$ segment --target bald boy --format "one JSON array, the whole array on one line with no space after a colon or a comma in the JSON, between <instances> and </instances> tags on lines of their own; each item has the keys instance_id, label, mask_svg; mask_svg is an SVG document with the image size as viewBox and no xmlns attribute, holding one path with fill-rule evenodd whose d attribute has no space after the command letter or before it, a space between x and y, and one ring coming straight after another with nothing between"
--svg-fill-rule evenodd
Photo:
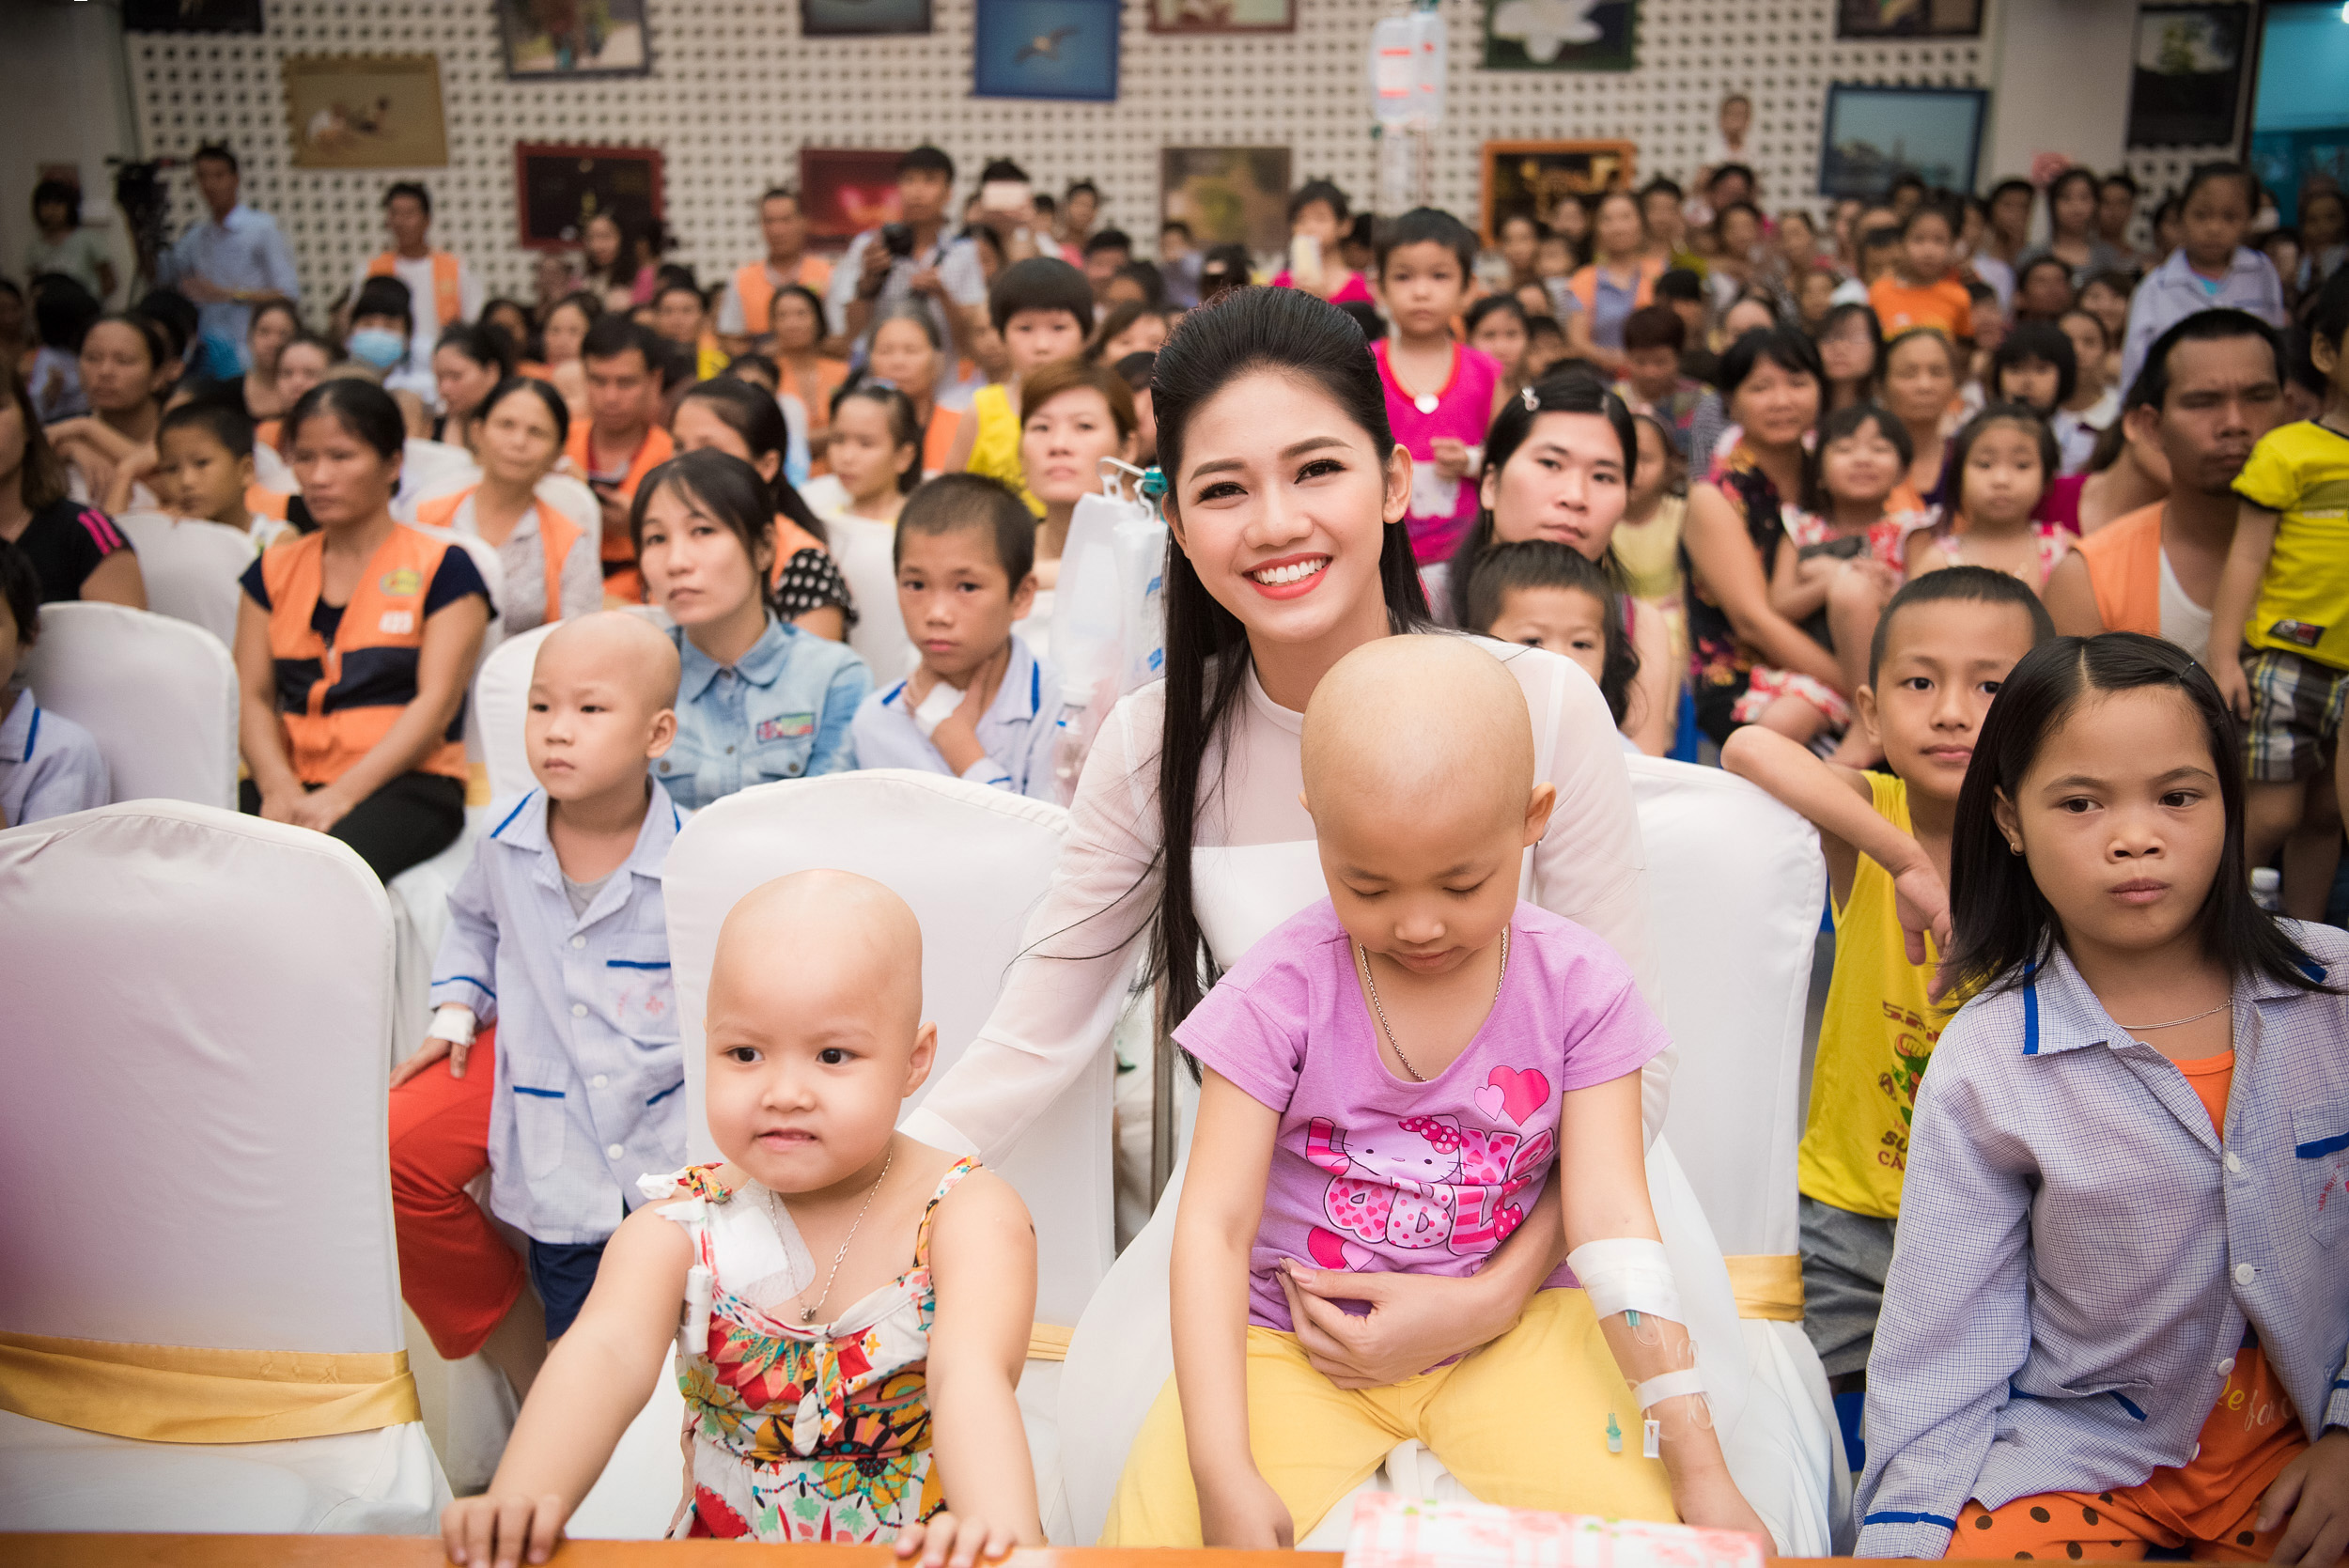
<instances>
[{"instance_id":1,"label":"bald boy","mask_svg":"<svg viewBox=\"0 0 2349 1568\"><path fill-rule=\"evenodd\" d=\"M607 1238L638 1197L636 1176L677 1170L684 1160L684 1077L667 951L661 869L683 817L648 771L675 738L678 657L671 641L640 617L604 611L563 622L540 645L530 683L523 737L537 788L492 805L491 828L450 898L451 924L435 961L431 1036L394 1075L394 1184L405 1296L444 1358L482 1352L523 1392L550 1341L561 1337L585 1298ZM485 1159L491 1174L490 1211L529 1237L526 1265L545 1315L541 1330L510 1253L462 1191ZM477 1027L496 1024L495 1043L474 1044Z\"/></svg>"}]
</instances>

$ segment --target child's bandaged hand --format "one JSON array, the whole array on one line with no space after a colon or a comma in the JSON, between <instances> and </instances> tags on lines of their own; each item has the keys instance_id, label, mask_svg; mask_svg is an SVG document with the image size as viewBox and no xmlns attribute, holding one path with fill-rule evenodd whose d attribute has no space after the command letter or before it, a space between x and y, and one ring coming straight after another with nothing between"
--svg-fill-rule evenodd
<instances>
[{"instance_id":1,"label":"child's bandaged hand","mask_svg":"<svg viewBox=\"0 0 2349 1568\"><path fill-rule=\"evenodd\" d=\"M2272 1561L2279 1565L2331 1568L2349 1547L2349 1431L2333 1427L2289 1463L2263 1498L2254 1527L2261 1534L2273 1530L2289 1516L2290 1524L2276 1547Z\"/></svg>"},{"instance_id":2,"label":"child's bandaged hand","mask_svg":"<svg viewBox=\"0 0 2349 1568\"><path fill-rule=\"evenodd\" d=\"M1445 479L1458 481L1469 474L1470 453L1467 443L1455 438L1437 438L1430 443L1434 465L1439 474Z\"/></svg>"},{"instance_id":3,"label":"child's bandaged hand","mask_svg":"<svg viewBox=\"0 0 2349 1568\"><path fill-rule=\"evenodd\" d=\"M515 1568L524 1560L535 1564L547 1561L561 1536L561 1528L567 1513L559 1497L480 1496L455 1500L443 1512L442 1523L444 1545L451 1562L472 1568Z\"/></svg>"},{"instance_id":4,"label":"child's bandaged hand","mask_svg":"<svg viewBox=\"0 0 2349 1568\"><path fill-rule=\"evenodd\" d=\"M390 1086L396 1088L444 1058L448 1060L450 1077L463 1079L469 1045L437 1037L427 1037L412 1054L397 1064L390 1079Z\"/></svg>"},{"instance_id":5,"label":"child's bandaged hand","mask_svg":"<svg viewBox=\"0 0 2349 1568\"><path fill-rule=\"evenodd\" d=\"M1002 1559L1019 1544L1014 1529L1008 1524L941 1512L926 1523L910 1523L899 1531L894 1544L895 1555L903 1560L919 1555L924 1568L972 1568L979 1561Z\"/></svg>"}]
</instances>

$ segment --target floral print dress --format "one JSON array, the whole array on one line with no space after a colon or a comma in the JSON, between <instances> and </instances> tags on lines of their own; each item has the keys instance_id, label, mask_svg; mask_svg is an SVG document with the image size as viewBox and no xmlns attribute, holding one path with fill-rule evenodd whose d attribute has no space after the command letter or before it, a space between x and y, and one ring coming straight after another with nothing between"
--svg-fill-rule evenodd
<instances>
[{"instance_id":1,"label":"floral print dress","mask_svg":"<svg viewBox=\"0 0 2349 1568\"><path fill-rule=\"evenodd\" d=\"M640 1180L648 1200L685 1198L660 1212L687 1231L699 1267L710 1275L706 1327L691 1301L679 1342L678 1377L687 1408L683 1436L689 1489L668 1536L863 1544L890 1543L906 1524L927 1519L944 1507L944 1494L931 1463L926 1362L935 1306L927 1250L936 1206L979 1163L966 1157L949 1168L925 1207L912 1268L851 1306L832 1324L802 1327L778 1321L738 1295L746 1260L773 1256L775 1225L748 1184L731 1194L716 1178L714 1163Z\"/></svg>"}]
</instances>

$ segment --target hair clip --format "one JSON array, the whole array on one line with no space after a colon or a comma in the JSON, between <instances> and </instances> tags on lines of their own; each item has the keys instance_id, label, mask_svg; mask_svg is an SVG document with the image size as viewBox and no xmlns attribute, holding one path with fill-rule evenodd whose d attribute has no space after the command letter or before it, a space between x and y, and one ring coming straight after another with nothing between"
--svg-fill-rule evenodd
<instances>
[{"instance_id":1,"label":"hair clip","mask_svg":"<svg viewBox=\"0 0 2349 1568\"><path fill-rule=\"evenodd\" d=\"M1161 500L1168 492L1168 484L1161 469L1154 466L1144 472L1138 483L1138 491L1143 499L1153 501Z\"/></svg>"},{"instance_id":2,"label":"hair clip","mask_svg":"<svg viewBox=\"0 0 2349 1568\"><path fill-rule=\"evenodd\" d=\"M1540 409L1540 398L1532 385L1529 384L1520 391L1520 399L1525 410L1530 413L1539 412Z\"/></svg>"}]
</instances>

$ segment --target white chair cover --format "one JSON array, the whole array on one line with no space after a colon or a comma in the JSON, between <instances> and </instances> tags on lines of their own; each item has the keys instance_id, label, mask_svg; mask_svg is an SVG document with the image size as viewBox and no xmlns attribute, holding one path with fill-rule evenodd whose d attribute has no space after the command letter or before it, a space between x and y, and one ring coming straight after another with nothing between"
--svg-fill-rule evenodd
<instances>
[{"instance_id":1,"label":"white chair cover","mask_svg":"<svg viewBox=\"0 0 2349 1568\"><path fill-rule=\"evenodd\" d=\"M859 617L847 641L865 662L878 688L887 689L909 673L919 656L905 631L897 597L893 554L893 526L868 519L844 516L828 521L829 549L848 584Z\"/></svg>"},{"instance_id":2,"label":"white chair cover","mask_svg":"<svg viewBox=\"0 0 2349 1568\"><path fill-rule=\"evenodd\" d=\"M468 864L482 829L487 800L472 800L459 836L437 855L395 876L387 886L393 907L397 944L396 981L394 999L394 1051L402 1056L415 1048L429 1021L428 994L432 965L448 924L447 897ZM504 591L503 565L494 547L477 536L437 528L422 528L422 532L462 546L479 572L494 604L502 601ZM476 705L468 703L463 732L468 759L478 768L484 754L483 722ZM502 617L490 615L475 667L475 678L502 644Z\"/></svg>"},{"instance_id":3,"label":"white chair cover","mask_svg":"<svg viewBox=\"0 0 2349 1568\"><path fill-rule=\"evenodd\" d=\"M445 442L410 438L404 443L400 479L390 509L398 521L413 523L419 502L459 490L478 481L481 474L471 454L462 447Z\"/></svg>"},{"instance_id":4,"label":"white chair cover","mask_svg":"<svg viewBox=\"0 0 2349 1568\"><path fill-rule=\"evenodd\" d=\"M559 623L546 624L506 640L482 661L474 686L474 705L491 800L517 798L537 785L527 760L524 732L529 687L538 650Z\"/></svg>"},{"instance_id":5,"label":"white chair cover","mask_svg":"<svg viewBox=\"0 0 2349 1568\"><path fill-rule=\"evenodd\" d=\"M137 551L148 605L153 612L204 628L233 651L240 601L243 597L239 581L257 554L251 536L234 528L198 519L176 518L159 511L129 512L115 520Z\"/></svg>"},{"instance_id":6,"label":"white chair cover","mask_svg":"<svg viewBox=\"0 0 2349 1568\"><path fill-rule=\"evenodd\" d=\"M390 912L376 879L350 848L321 834L206 807L146 800L0 831L0 950L8 953L7 1026L0 1029L0 1171L13 1192L52 1194L0 1209L0 1327L18 1333L228 1349L379 1355L404 1348L388 1173L386 1055L391 967ZM336 1436L221 1446L142 1442L61 1428L12 1415L0 1418L0 1517L12 1529L416 1532L432 1531L449 1493L420 1421ZM128 958L115 984L90 984L92 954Z\"/></svg>"},{"instance_id":7,"label":"white chair cover","mask_svg":"<svg viewBox=\"0 0 2349 1568\"><path fill-rule=\"evenodd\" d=\"M1048 885L1067 815L1061 808L940 775L881 768L757 786L717 801L690 819L669 856L663 888L687 1073L689 1159L721 1158L706 1128L704 1027L708 974L722 921L743 894L776 877L816 867L846 869L878 879L905 897L923 926L925 1013L941 1030L934 1084L984 1024L1030 913ZM1074 1325L1111 1265L1113 1207L1111 1126L1112 1062L1104 1051L1042 1115L1019 1152L995 1169L1019 1189L1035 1223L1039 1256L1038 1319ZM677 1505L677 1471L670 1467L626 1476L611 1464L591 1498L590 1522L634 1521L627 1534L656 1533ZM1032 1363L1021 1398L1048 1522L1059 1517L1050 1369ZM621 1452L653 1452L655 1434L674 1457L677 1427L671 1379L653 1403L673 1402L665 1417L641 1416ZM623 1484L636 1495L626 1502L613 1495Z\"/></svg>"},{"instance_id":8,"label":"white chair cover","mask_svg":"<svg viewBox=\"0 0 2349 1568\"><path fill-rule=\"evenodd\" d=\"M257 440L254 452L255 467L255 483L263 489L285 495L298 494L301 490L300 484L287 461L276 450Z\"/></svg>"},{"instance_id":9,"label":"white chair cover","mask_svg":"<svg viewBox=\"0 0 2349 1568\"><path fill-rule=\"evenodd\" d=\"M1801 1131L1805 1010L1826 881L1816 833L1808 822L1757 787L1719 769L1637 756L1628 761L1647 853L1646 879L1653 929L1674 934L1660 949L1673 1036L1682 1055L1665 1130L1685 1156L1687 1176L1728 1254L1791 1257L1799 1252L1796 1155ZM1850 1517L1850 1483L1823 1369L1799 1323L1742 1319L1753 1377L1752 1405L1742 1423L1721 1422L1724 1445L1740 1483L1790 1555L1828 1555L1837 1526Z\"/></svg>"},{"instance_id":10,"label":"white chair cover","mask_svg":"<svg viewBox=\"0 0 2349 1568\"><path fill-rule=\"evenodd\" d=\"M220 640L187 621L102 602L55 602L42 607L39 640L22 668L40 703L91 731L107 764L116 800L174 800L234 810L237 803L239 692L233 660Z\"/></svg>"}]
</instances>

